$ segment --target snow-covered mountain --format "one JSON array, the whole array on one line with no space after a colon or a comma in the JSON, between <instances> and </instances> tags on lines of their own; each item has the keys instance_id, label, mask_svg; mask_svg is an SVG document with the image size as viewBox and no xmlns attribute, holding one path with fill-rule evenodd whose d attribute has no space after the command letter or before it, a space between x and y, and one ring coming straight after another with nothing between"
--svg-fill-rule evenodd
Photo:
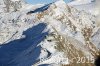
<instances>
[{"instance_id":1,"label":"snow-covered mountain","mask_svg":"<svg viewBox=\"0 0 100 66\"><path fill-rule=\"evenodd\" d=\"M72 6L78 9L79 10L83 10L94 15L97 15L98 11L97 13L98 9L97 11L96 1L98 0L77 0L73 1L67 4L70 6Z\"/></svg>"},{"instance_id":2,"label":"snow-covered mountain","mask_svg":"<svg viewBox=\"0 0 100 66\"><path fill-rule=\"evenodd\" d=\"M99 25L96 21L96 16L92 14L82 10L80 10L72 6L66 4L63 0L59 0L55 2L48 4L42 4L32 5L28 4L22 0L0 0L0 44L0 66L38 66L43 64L46 66L58 66L65 65L73 63L72 60L73 58L78 57L83 57L83 56L87 58L88 57L95 58L96 55L98 55L98 51L100 43L99 38L100 34L100 30ZM95 62L90 59L89 58L90 63L94 63ZM97 38L99 39L95 39L96 38ZM83 0L85 1L87 0Z\"/></svg>"}]
</instances>

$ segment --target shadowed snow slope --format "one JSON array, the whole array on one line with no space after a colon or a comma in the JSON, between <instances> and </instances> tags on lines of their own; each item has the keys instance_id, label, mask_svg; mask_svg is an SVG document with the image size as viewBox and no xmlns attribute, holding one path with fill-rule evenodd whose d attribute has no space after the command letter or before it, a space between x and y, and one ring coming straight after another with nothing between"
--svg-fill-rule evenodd
<instances>
[{"instance_id":1,"label":"shadowed snow slope","mask_svg":"<svg viewBox=\"0 0 100 66\"><path fill-rule=\"evenodd\" d=\"M42 32L46 27L47 26L43 23L41 23L23 32L23 35L27 36L24 38L12 41L4 45L1 45L0 52L0 66L29 66L33 64L36 60L39 60L37 59L40 53L41 47L39 46L37 46L45 37L48 33L47 32L43 33Z\"/></svg>"},{"instance_id":2,"label":"shadowed snow slope","mask_svg":"<svg viewBox=\"0 0 100 66\"><path fill-rule=\"evenodd\" d=\"M28 12L27 14L39 12L42 12L48 9L50 5L51 4L53 4L51 3L49 4L48 4L36 9L33 11Z\"/></svg>"}]
</instances>

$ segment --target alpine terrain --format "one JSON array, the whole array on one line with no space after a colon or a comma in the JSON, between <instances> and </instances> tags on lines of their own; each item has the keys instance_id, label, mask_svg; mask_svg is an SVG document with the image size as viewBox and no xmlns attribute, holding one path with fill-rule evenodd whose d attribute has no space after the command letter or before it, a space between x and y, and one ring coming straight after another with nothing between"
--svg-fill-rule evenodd
<instances>
[{"instance_id":1,"label":"alpine terrain","mask_svg":"<svg viewBox=\"0 0 100 66\"><path fill-rule=\"evenodd\" d=\"M95 66L96 62L96 60L100 55L99 48L100 50L100 24L99 22L100 20L97 21L96 19L99 15L98 7L94 5L96 4L95 0L77 0L67 3L63 0L58 0L54 2L47 4L37 4L35 5L29 4L23 0L0 0L0 66ZM97 7L98 8L91 8L93 7Z\"/></svg>"}]
</instances>

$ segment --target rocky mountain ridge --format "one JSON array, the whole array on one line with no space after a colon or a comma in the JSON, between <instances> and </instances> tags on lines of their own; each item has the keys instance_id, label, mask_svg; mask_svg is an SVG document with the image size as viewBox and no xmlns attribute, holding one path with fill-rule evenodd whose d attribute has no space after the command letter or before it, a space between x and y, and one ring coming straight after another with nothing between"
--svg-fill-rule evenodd
<instances>
[{"instance_id":1,"label":"rocky mountain ridge","mask_svg":"<svg viewBox=\"0 0 100 66\"><path fill-rule=\"evenodd\" d=\"M25 43L27 43L26 45L28 48L27 48L20 53L17 54L17 56L12 57L11 61L10 61L6 64L10 64L10 66L13 66L14 63L17 65L14 66L23 66L27 60L23 60L25 59L29 59L32 55L29 53L32 52L34 53L34 51L41 52L37 58L40 59L39 63L38 61L37 63L35 58L33 63L33 59L26 63L26 66L35 65L37 66L43 64L55 64L52 66L56 66L57 63L59 64L57 66L60 64L58 63L65 64L69 64L69 62L62 62L58 59L64 58L62 57L67 56L63 54L68 50L66 50L63 48L65 50L61 51L61 47L60 44L65 45L71 47L73 46L73 49L68 49L71 51L76 50L76 51L80 50L81 51L77 52L78 54L82 53L86 56L88 55L94 57L93 55L98 54L99 42L100 42L99 39L95 39L95 37L99 37L99 28L96 23L95 19L96 19L95 15L91 15L91 14L84 11L77 10L77 9L71 6L68 6L63 0L59 0L59 1L52 3L44 5L39 5L35 6L27 4L23 1L20 1L20 5L18 3L19 8L16 8L13 6L5 11L4 10L3 5L0 5L0 9L1 7L2 9L0 13L0 42L1 46L0 46L3 51L2 47L2 45L6 45L12 42L16 41L17 42L12 44L20 44L24 46ZM35 45L28 46L27 44L28 41L31 45L31 43L36 44L38 40L39 40L40 44L39 42L38 45L34 46ZM46 37L43 41L43 38L45 35L46 34L41 35L41 33L46 33L44 32L48 32L49 35L46 35ZM55 61L49 62L55 57L59 57ZM32 27L36 26L39 25L40 27L34 28L34 30L30 30ZM43 25L41 26L41 23L43 23L47 25L46 26L42 24ZM42 49L40 50L37 49L41 46ZM38 32L39 30L41 32L39 36ZM42 41L40 41L38 37L38 36L40 37ZM27 38L27 42L24 41L23 40ZM0 62L6 62L6 60L4 61L0 60ZM52 55L48 56L46 56L50 53ZM41 63L41 57L43 60ZM59 60L59 62L55 62L57 60ZM21 44L19 40L20 40L22 41ZM28 29L29 31L25 33ZM8 53L10 56L10 51ZM14 54L13 52L11 56ZM33 36L29 36L32 35L33 33ZM16 50L14 49L15 50L10 50L12 51ZM63 42L64 40L65 42L65 43ZM17 6L16 3L15 5ZM21 6L22 6L22 8L20 7ZM55 48L56 45L56 50ZM33 48L35 47L36 49ZM85 49L87 50L82 50ZM0 56L2 57L1 54ZM11 6L10 4L9 6ZM42 35L43 37L41 37ZM20 39L24 39L22 40ZM29 42L28 40L29 38ZM75 41L75 45L74 43ZM0 52L2 52L1 50ZM74 54L76 54L75 52ZM72 57L74 57L73 55ZM13 63L11 62L15 62ZM1 1L2 3L2 0ZM31 34L28 34L29 33ZM58 48L60 49L57 49ZM27 55L29 56L26 56ZM20 59L21 58L23 59ZM22 62L19 62L20 61ZM3 66L3 63L2 64Z\"/></svg>"}]
</instances>

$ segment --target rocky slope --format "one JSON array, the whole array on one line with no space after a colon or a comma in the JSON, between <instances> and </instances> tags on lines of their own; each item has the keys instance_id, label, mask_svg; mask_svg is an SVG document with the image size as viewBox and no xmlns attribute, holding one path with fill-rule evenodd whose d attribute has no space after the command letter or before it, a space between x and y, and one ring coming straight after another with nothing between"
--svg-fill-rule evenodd
<instances>
[{"instance_id":1,"label":"rocky slope","mask_svg":"<svg viewBox=\"0 0 100 66\"><path fill-rule=\"evenodd\" d=\"M71 59L77 57L81 57L85 56L86 58L89 56L93 58L98 54L99 42L100 44L99 38L99 28L100 30L99 26L97 26L95 19L96 19L95 15L91 15L91 13L88 13L84 11L78 10L75 8L71 6L69 6L62 0L60 0L56 2L44 5L43 4L35 5L30 5L21 0L16 1L10 0L9 4L8 5L5 1L7 0L0 0L1 1L0 6L0 30L0 65L7 66L29 66L33 65L34 66L38 66L42 64L48 64L51 66L61 66L61 64L68 65L66 64L73 63L68 60L67 61L66 58ZM65 59L66 61L62 61ZM90 58L89 61L91 61ZM95 38L97 38L98 36L98 39ZM69 53L70 50L70 55Z\"/></svg>"}]
</instances>

